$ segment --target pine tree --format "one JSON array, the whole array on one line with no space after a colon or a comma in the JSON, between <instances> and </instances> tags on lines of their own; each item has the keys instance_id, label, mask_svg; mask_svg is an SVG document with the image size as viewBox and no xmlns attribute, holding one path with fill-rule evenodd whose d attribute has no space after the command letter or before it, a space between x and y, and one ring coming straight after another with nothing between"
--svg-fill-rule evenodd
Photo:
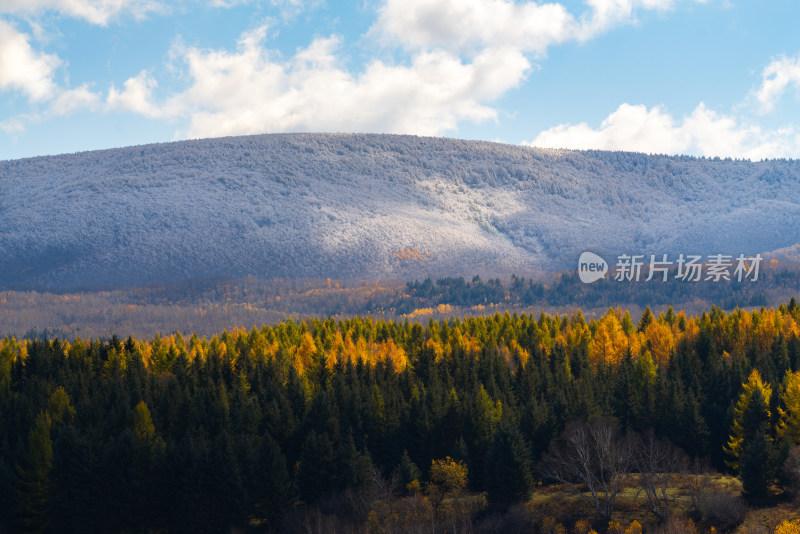
<instances>
[{"instance_id":1,"label":"pine tree","mask_svg":"<svg viewBox=\"0 0 800 534\"><path fill-rule=\"evenodd\" d=\"M762 381L760 374L757 370L753 370L749 376L747 382L743 384L743 388L736 405L734 419L731 429L731 434L725 450L729 458L726 462L732 469L739 471L739 460L741 456L745 440L751 438L759 425L768 423L770 416L768 405L772 390L768 383ZM754 395L757 395L757 401L751 409L751 405ZM763 406L763 413L758 412ZM746 428L746 423L750 425Z\"/></svg>"},{"instance_id":2,"label":"pine tree","mask_svg":"<svg viewBox=\"0 0 800 534\"><path fill-rule=\"evenodd\" d=\"M240 527L246 522L245 503L246 498L240 475L238 463L234 454L231 440L227 434L221 432L211 446L206 468L208 475L205 488L206 506L209 512L209 527L215 532L229 531L236 527Z\"/></svg>"},{"instance_id":3,"label":"pine tree","mask_svg":"<svg viewBox=\"0 0 800 534\"><path fill-rule=\"evenodd\" d=\"M649 306L646 306L638 325L638 332L644 332L646 329L655 319Z\"/></svg>"},{"instance_id":4,"label":"pine tree","mask_svg":"<svg viewBox=\"0 0 800 534\"><path fill-rule=\"evenodd\" d=\"M486 457L485 466L485 473L486 487L491 501L508 503L527 500L534 483L531 468L530 449L515 425L507 424L498 430L495 434Z\"/></svg>"},{"instance_id":5,"label":"pine tree","mask_svg":"<svg viewBox=\"0 0 800 534\"><path fill-rule=\"evenodd\" d=\"M414 486L419 488L421 474L420 470L410 457L407 450L404 451L397 469L400 484L405 488L409 490Z\"/></svg>"},{"instance_id":6,"label":"pine tree","mask_svg":"<svg viewBox=\"0 0 800 534\"><path fill-rule=\"evenodd\" d=\"M64 532L93 532L101 530L100 518L98 511L97 478L102 475L97 470L97 460L92 450L91 441L71 426L63 428L54 444L53 473L53 522Z\"/></svg>"},{"instance_id":7,"label":"pine tree","mask_svg":"<svg viewBox=\"0 0 800 534\"><path fill-rule=\"evenodd\" d=\"M267 433L261 440L254 488L250 488L250 496L259 515L265 519L272 528L278 529L284 512L296 497L296 488L287 468L286 459L277 442Z\"/></svg>"},{"instance_id":8,"label":"pine tree","mask_svg":"<svg viewBox=\"0 0 800 534\"><path fill-rule=\"evenodd\" d=\"M466 441L464 439L462 435L461 437L454 442L452 449L451 447L450 455L453 459L462 461L469 466L471 462L470 461L470 456Z\"/></svg>"},{"instance_id":9,"label":"pine tree","mask_svg":"<svg viewBox=\"0 0 800 534\"><path fill-rule=\"evenodd\" d=\"M372 461L367 451L362 452L357 450L352 434L348 432L344 440L342 440L337 448L336 453L337 460L336 489L343 489L347 488L362 489L370 485L372 481Z\"/></svg>"},{"instance_id":10,"label":"pine tree","mask_svg":"<svg viewBox=\"0 0 800 534\"><path fill-rule=\"evenodd\" d=\"M335 457L333 444L326 433L318 434L313 430L309 430L301 450L299 468L297 475L297 483L301 498L307 502L314 502L335 487L336 475Z\"/></svg>"},{"instance_id":11,"label":"pine tree","mask_svg":"<svg viewBox=\"0 0 800 534\"><path fill-rule=\"evenodd\" d=\"M642 401L641 396L643 392L638 383L633 364L630 348L628 348L617 370L613 397L611 401L615 414L624 430L640 430L639 418L642 413Z\"/></svg>"},{"instance_id":12,"label":"pine tree","mask_svg":"<svg viewBox=\"0 0 800 534\"><path fill-rule=\"evenodd\" d=\"M744 495L749 498L762 498L767 496L769 484L774 474L775 469L771 467L772 459L772 442L765 429L760 427L744 445L741 456L739 473L742 483ZM754 404L757 404L757 393L754 397Z\"/></svg>"},{"instance_id":13,"label":"pine tree","mask_svg":"<svg viewBox=\"0 0 800 534\"><path fill-rule=\"evenodd\" d=\"M736 406L732 432L725 450L729 457L727 464L738 472L742 481L744 492L748 497L755 498L766 496L767 486L774 471L772 465L772 440L769 432L770 418L769 403L772 391L768 383L763 382L757 370L753 370L745 384Z\"/></svg>"},{"instance_id":14,"label":"pine tree","mask_svg":"<svg viewBox=\"0 0 800 534\"><path fill-rule=\"evenodd\" d=\"M28 435L26 450L21 463L17 465L16 474L17 518L19 524L23 531L30 532L44 532L48 529L50 509L51 480L50 473L53 456L53 445L50 433L51 422L46 413L41 413L36 418L33 426Z\"/></svg>"}]
</instances>

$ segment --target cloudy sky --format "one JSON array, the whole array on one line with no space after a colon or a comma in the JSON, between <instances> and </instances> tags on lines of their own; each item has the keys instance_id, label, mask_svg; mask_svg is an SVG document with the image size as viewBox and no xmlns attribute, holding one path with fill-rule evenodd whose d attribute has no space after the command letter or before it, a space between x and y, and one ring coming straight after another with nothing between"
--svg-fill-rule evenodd
<instances>
[{"instance_id":1,"label":"cloudy sky","mask_svg":"<svg viewBox=\"0 0 800 534\"><path fill-rule=\"evenodd\" d=\"M494 0L360 0L351 3L317 0L0 0L0 160L190 138L273 132L389 132L489 140L554 147L614 149L659 153L751 158L800 157L800 4L795 0L598 0L546 2Z\"/></svg>"}]
</instances>

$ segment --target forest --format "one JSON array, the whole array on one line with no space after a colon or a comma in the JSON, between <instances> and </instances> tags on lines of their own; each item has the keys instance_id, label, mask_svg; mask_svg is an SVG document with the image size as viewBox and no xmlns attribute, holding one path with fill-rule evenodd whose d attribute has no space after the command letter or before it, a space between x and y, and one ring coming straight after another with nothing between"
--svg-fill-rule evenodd
<instances>
[{"instance_id":1,"label":"forest","mask_svg":"<svg viewBox=\"0 0 800 534\"><path fill-rule=\"evenodd\" d=\"M177 334L146 339L0 339L0 532L559 532L798 532L800 514L792 502L800 496L800 308L794 299L776 308L726 312L717 307L693 316L669 308L656 316L647 307L639 317L617 308L588 321L579 309L565 315L501 313L418 322L364 318L288 320L259 328L225 331L210 338Z\"/></svg>"}]
</instances>

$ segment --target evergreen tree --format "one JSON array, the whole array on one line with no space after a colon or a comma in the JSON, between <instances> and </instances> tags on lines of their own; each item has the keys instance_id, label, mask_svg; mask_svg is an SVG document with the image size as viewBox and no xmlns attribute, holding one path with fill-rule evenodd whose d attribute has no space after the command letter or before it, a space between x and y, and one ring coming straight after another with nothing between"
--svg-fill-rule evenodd
<instances>
[{"instance_id":1,"label":"evergreen tree","mask_svg":"<svg viewBox=\"0 0 800 534\"><path fill-rule=\"evenodd\" d=\"M646 306L641 318L638 324L638 331L643 333L646 329L655 319L649 306Z\"/></svg>"},{"instance_id":2,"label":"evergreen tree","mask_svg":"<svg viewBox=\"0 0 800 534\"><path fill-rule=\"evenodd\" d=\"M466 441L464 439L462 435L461 437L454 442L452 449L451 447L450 455L453 459L462 461L469 466L471 462L470 461L470 456Z\"/></svg>"},{"instance_id":3,"label":"evergreen tree","mask_svg":"<svg viewBox=\"0 0 800 534\"><path fill-rule=\"evenodd\" d=\"M347 488L360 489L368 487L372 482L372 462L370 456L367 451L361 452L356 448L352 433L348 433L344 440L339 444L336 451L337 463L337 467L336 484L333 489L343 489Z\"/></svg>"},{"instance_id":4,"label":"evergreen tree","mask_svg":"<svg viewBox=\"0 0 800 534\"><path fill-rule=\"evenodd\" d=\"M53 471L53 498L52 509L53 524L58 525L58 529L65 532L96 532L101 530L102 523L97 509L101 496L97 494L98 478L103 475L98 470L97 460L92 448L91 441L72 426L68 426L61 431L54 444Z\"/></svg>"},{"instance_id":5,"label":"evergreen tree","mask_svg":"<svg viewBox=\"0 0 800 534\"><path fill-rule=\"evenodd\" d=\"M207 472L206 485L204 493L204 501L207 511L207 524L205 528L217 532L230 531L234 527L244 526L246 517L245 512L246 495L241 481L239 466L234 455L230 437L223 432L216 439L210 449L210 453L205 468Z\"/></svg>"},{"instance_id":6,"label":"evergreen tree","mask_svg":"<svg viewBox=\"0 0 800 534\"><path fill-rule=\"evenodd\" d=\"M421 476L420 470L410 457L407 450L404 451L397 469L400 484L405 488L408 489L416 483L416 486L419 487Z\"/></svg>"},{"instance_id":7,"label":"evergreen tree","mask_svg":"<svg viewBox=\"0 0 800 534\"><path fill-rule=\"evenodd\" d=\"M640 430L641 423L639 419L642 414L643 404L641 398L643 391L636 376L630 348L628 347L617 371L612 402L615 414L620 422L621 427L624 431L631 430Z\"/></svg>"},{"instance_id":8,"label":"evergreen tree","mask_svg":"<svg viewBox=\"0 0 800 534\"><path fill-rule=\"evenodd\" d=\"M769 432L770 420L769 403L772 391L768 383L763 382L757 370L752 370L736 405L732 433L725 450L729 457L728 465L738 471L742 481L744 493L750 497L756 498L765 496L774 469L772 465L772 440Z\"/></svg>"},{"instance_id":9,"label":"evergreen tree","mask_svg":"<svg viewBox=\"0 0 800 534\"><path fill-rule=\"evenodd\" d=\"M284 513L295 499L297 491L286 465L286 459L278 443L268 434L261 439L260 449L258 456L254 484L249 490L254 507L260 517L264 518L271 527L277 528Z\"/></svg>"},{"instance_id":10,"label":"evergreen tree","mask_svg":"<svg viewBox=\"0 0 800 534\"><path fill-rule=\"evenodd\" d=\"M524 439L515 425L505 424L495 434L485 460L485 473L486 487L491 501L508 503L527 500L534 483L532 473L530 450Z\"/></svg>"},{"instance_id":11,"label":"evergreen tree","mask_svg":"<svg viewBox=\"0 0 800 534\"><path fill-rule=\"evenodd\" d=\"M766 497L768 493L768 485L772 481L775 470L772 465L772 441L764 428L758 428L748 440L744 442L740 462L739 474L742 482L743 494L750 499L757 499ZM759 403L758 394L754 396L754 402Z\"/></svg>"},{"instance_id":12,"label":"evergreen tree","mask_svg":"<svg viewBox=\"0 0 800 534\"><path fill-rule=\"evenodd\" d=\"M17 521L22 530L28 532L44 532L48 529L49 523L51 487L51 469L53 458L53 445L50 433L51 421L45 412L37 416L28 435L25 452L21 462L17 466L16 475Z\"/></svg>"},{"instance_id":13,"label":"evergreen tree","mask_svg":"<svg viewBox=\"0 0 800 534\"><path fill-rule=\"evenodd\" d=\"M731 429L732 433L725 448L726 453L729 457L726 463L733 469L739 471L739 462L744 446L762 426L766 429L770 416L768 405L772 391L770 386L761 380L761 375L757 370L753 370L749 376L747 382L743 384L743 389L736 404L734 419Z\"/></svg>"},{"instance_id":14,"label":"evergreen tree","mask_svg":"<svg viewBox=\"0 0 800 534\"><path fill-rule=\"evenodd\" d=\"M307 502L315 502L326 493L336 488L336 470L334 450L333 444L326 433L318 434L313 430L309 430L301 449L299 467L297 474L297 485L302 499Z\"/></svg>"}]
</instances>

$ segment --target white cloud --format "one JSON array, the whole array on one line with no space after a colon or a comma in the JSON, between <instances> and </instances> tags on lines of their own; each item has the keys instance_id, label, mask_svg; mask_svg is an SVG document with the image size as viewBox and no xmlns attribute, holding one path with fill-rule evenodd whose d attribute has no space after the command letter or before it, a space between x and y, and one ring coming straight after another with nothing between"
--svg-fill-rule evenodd
<instances>
[{"instance_id":1,"label":"white cloud","mask_svg":"<svg viewBox=\"0 0 800 534\"><path fill-rule=\"evenodd\" d=\"M72 90L55 82L56 69L64 63L57 55L36 51L31 45L31 37L19 31L6 20L0 17L0 92L6 90L19 91L25 94L32 103L37 104L30 112L6 119L1 125L4 132L16 132L24 130L28 123L41 121L47 118L69 114L81 109L94 107L100 101L100 96L90 90L87 84ZM0 15L21 15L26 17L33 33L39 40L46 39L42 27L36 19L28 16L37 14L43 11L55 11L65 15L84 19L95 24L105 25L112 18L123 12L128 12L139 18L151 11L162 10L164 6L155 0L1 0L0 5Z\"/></svg>"},{"instance_id":2,"label":"white cloud","mask_svg":"<svg viewBox=\"0 0 800 534\"><path fill-rule=\"evenodd\" d=\"M25 123L27 118L20 116L18 117L12 117L1 122L0 123L0 130L9 135L21 133L25 131L26 127Z\"/></svg>"},{"instance_id":3,"label":"white cloud","mask_svg":"<svg viewBox=\"0 0 800 534\"><path fill-rule=\"evenodd\" d=\"M637 9L659 10L664 11L672 8L674 3L672 0L590 0L586 2L590 8L590 13L582 18L580 38L586 40L617 25L623 24L635 21L635 14Z\"/></svg>"},{"instance_id":4,"label":"white cloud","mask_svg":"<svg viewBox=\"0 0 800 534\"><path fill-rule=\"evenodd\" d=\"M100 101L100 95L90 90L88 85L85 84L75 89L63 90L50 104L47 113L53 116L62 116L70 114L80 110L96 108Z\"/></svg>"},{"instance_id":5,"label":"white cloud","mask_svg":"<svg viewBox=\"0 0 800 534\"><path fill-rule=\"evenodd\" d=\"M513 2L509 0L385 0L369 35L403 47L408 52L404 64L373 59L358 71L349 70L340 59L340 37L318 38L288 58L264 45L269 31L265 25L242 35L235 50L174 47L172 54L186 65L182 78L190 83L187 89L162 99L156 98L157 81L145 71L126 81L122 90L112 87L107 98L107 109L132 111L148 117L170 119L183 123L179 136L199 137L285 131L373 131L438 135L456 130L460 123L496 120L497 113L492 104L523 81L531 68L529 57L545 54L549 46L568 41L584 41L621 24L634 23L640 10L671 10L673 0L587 0L587 9L576 17L560 3ZM766 130L733 117L716 113L701 104L689 115L677 120L663 109L623 104L595 129L585 123L560 125L539 134L532 144L568 148L589 148L666 153L684 153L754 158L799 155L800 137L793 129ZM285 6L306 5L298 0L272 0ZM227 4L240 0L210 0ZM778 94L792 82L782 82Z\"/></svg>"},{"instance_id":6,"label":"white cloud","mask_svg":"<svg viewBox=\"0 0 800 534\"><path fill-rule=\"evenodd\" d=\"M305 11L315 9L321 6L324 2L324 0L271 0L271 5L279 10L281 17L285 22L293 19L301 14Z\"/></svg>"},{"instance_id":7,"label":"white cloud","mask_svg":"<svg viewBox=\"0 0 800 534\"><path fill-rule=\"evenodd\" d=\"M157 86L156 80L149 75L147 71L141 71L137 76L129 79L125 82L123 90L119 92L112 84L107 100L107 108L110 110L125 110L135 112L151 118L160 118L166 116L166 112L160 109L152 102L153 96L153 91Z\"/></svg>"},{"instance_id":8,"label":"white cloud","mask_svg":"<svg viewBox=\"0 0 800 534\"><path fill-rule=\"evenodd\" d=\"M387 0L379 11L379 19L370 31L380 36L387 42L398 43L409 49L424 49L441 48L454 52L470 52L487 47L512 47L536 53L544 53L548 46L574 37L577 31L577 22L563 5L553 3L540 5L530 2L519 4L502 0L443 0L437 3L426 0Z\"/></svg>"},{"instance_id":9,"label":"white cloud","mask_svg":"<svg viewBox=\"0 0 800 534\"><path fill-rule=\"evenodd\" d=\"M797 158L800 154L800 134L792 128L765 130L755 125L747 124L733 117L716 113L700 103L691 114L678 121L659 106L649 110L643 105L623 104L603 121L598 129L594 129L584 122L576 125L563 124L540 133L532 142L522 144L533 146L556 148L617 150L626 150L650 153L687 154L755 159L778 157Z\"/></svg>"},{"instance_id":10,"label":"white cloud","mask_svg":"<svg viewBox=\"0 0 800 534\"><path fill-rule=\"evenodd\" d=\"M495 118L496 112L486 105L520 82L530 66L526 58L515 50L487 49L468 62L442 50L415 54L407 66L393 65L374 60L359 74L352 74L340 64L336 54L340 43L339 37L319 38L285 61L262 45L267 31L264 27L242 35L236 51L188 49L183 54L192 86L157 105L153 99L154 80L144 72L127 81L122 92L112 88L108 100L109 108L127 109L149 116L188 117L189 123L186 134L190 136L213 136L275 131L377 131L437 135L456 128L460 120L481 121Z\"/></svg>"},{"instance_id":11,"label":"white cloud","mask_svg":"<svg viewBox=\"0 0 800 534\"><path fill-rule=\"evenodd\" d=\"M389 43L402 45L407 49L421 49L442 48L453 52L468 53L487 47L511 47L527 53L543 55L550 46L568 41L586 41L617 25L634 22L637 9L649 9L664 10L672 7L673 2L669 0L591 0L587 2L589 9L579 17L574 17L562 3L515 2L508 0L386 0L379 12L379 19L370 31Z\"/></svg>"},{"instance_id":12,"label":"white cloud","mask_svg":"<svg viewBox=\"0 0 800 534\"><path fill-rule=\"evenodd\" d=\"M307 11L318 8L324 4L324 0L270 0L271 6L276 9L278 14L283 22L288 22L294 19L301 14ZM242 5L251 4L258 0L208 0L211 7L227 9Z\"/></svg>"},{"instance_id":13,"label":"white cloud","mask_svg":"<svg viewBox=\"0 0 800 534\"><path fill-rule=\"evenodd\" d=\"M67 115L83 109L95 107L100 102L100 95L91 91L87 83L74 89L63 88L54 82L55 71L61 64L61 60L56 56L35 51L30 45L28 36L19 32L7 22L0 18L0 91L18 91L26 95L32 106L30 112L7 118L0 123L0 130L9 134L24 131L28 124L45 120L53 117Z\"/></svg>"},{"instance_id":14,"label":"white cloud","mask_svg":"<svg viewBox=\"0 0 800 534\"><path fill-rule=\"evenodd\" d=\"M570 40L582 42L617 24L633 22L638 9L670 9L671 0L589 0L587 9L578 19L560 3L515 2L508 0L385 0L368 35L404 48L407 54L399 63L373 59L355 72L340 62L340 37L318 38L288 58L266 47L267 25L242 35L235 50L176 47L170 56L182 59L187 68L181 77L190 82L189 88L160 100L155 97L156 80L145 71L126 81L122 90L112 87L107 98L108 109L132 111L153 118L167 118L186 123L179 136L210 136L283 131L373 131L438 135L457 130L461 122L479 122L498 118L493 104L511 89L520 86L531 68L530 56L544 55L549 46ZM291 10L313 7L321 0L272 0L273 6ZM222 6L246 0L208 0Z\"/></svg>"},{"instance_id":15,"label":"white cloud","mask_svg":"<svg viewBox=\"0 0 800 534\"><path fill-rule=\"evenodd\" d=\"M68 16L84 19L94 24L105 25L113 18L125 12L131 13L135 18L144 18L149 12L162 11L166 9L165 5L156 0L1 0L0 5L0 13L17 14L32 13L50 10L58 12Z\"/></svg>"},{"instance_id":16,"label":"white cloud","mask_svg":"<svg viewBox=\"0 0 800 534\"><path fill-rule=\"evenodd\" d=\"M514 3L508 0L386 0L369 34L403 45L409 53L405 63L391 63L372 59L358 73L347 69L339 60L339 37L318 38L288 59L265 47L267 25L243 34L235 51L190 48L180 51L191 87L158 103L154 96L155 80L144 72L126 81L122 91L112 87L108 97L109 109L128 109L149 117L166 117L189 121L183 135L196 136L228 135L272 131L375 131L437 135L456 130L461 121L477 122L496 119L498 113L491 104L522 82L531 66L527 55L543 55L549 46L568 40L584 40L616 24L632 20L636 9L665 9L672 3L653 0L591 0L587 12L579 20L561 4ZM273 0L273 5L296 9L308 3L297 0ZM211 0L227 4L236 0Z\"/></svg>"},{"instance_id":17,"label":"white cloud","mask_svg":"<svg viewBox=\"0 0 800 534\"><path fill-rule=\"evenodd\" d=\"M773 61L765 67L762 73L762 83L756 93L756 97L760 104L762 112L768 112L772 110L777 102L790 86L794 86L795 90L800 90L800 54L794 57L782 57Z\"/></svg>"},{"instance_id":18,"label":"white cloud","mask_svg":"<svg viewBox=\"0 0 800 534\"><path fill-rule=\"evenodd\" d=\"M211 7L224 8L231 8L236 6L250 3L250 0L210 0L209 4Z\"/></svg>"},{"instance_id":19,"label":"white cloud","mask_svg":"<svg viewBox=\"0 0 800 534\"><path fill-rule=\"evenodd\" d=\"M10 24L0 19L0 90L18 90L24 92L32 101L41 101L52 97L56 92L57 88L52 78L54 71L60 63L58 56L36 52L31 46L27 36L19 32Z\"/></svg>"},{"instance_id":20,"label":"white cloud","mask_svg":"<svg viewBox=\"0 0 800 534\"><path fill-rule=\"evenodd\" d=\"M99 108L101 98L99 94L92 92L86 84L74 89L62 90L46 104L43 110L26 113L11 117L0 122L0 131L10 135L24 132L30 124L40 123L55 117L62 117L82 110Z\"/></svg>"}]
</instances>

